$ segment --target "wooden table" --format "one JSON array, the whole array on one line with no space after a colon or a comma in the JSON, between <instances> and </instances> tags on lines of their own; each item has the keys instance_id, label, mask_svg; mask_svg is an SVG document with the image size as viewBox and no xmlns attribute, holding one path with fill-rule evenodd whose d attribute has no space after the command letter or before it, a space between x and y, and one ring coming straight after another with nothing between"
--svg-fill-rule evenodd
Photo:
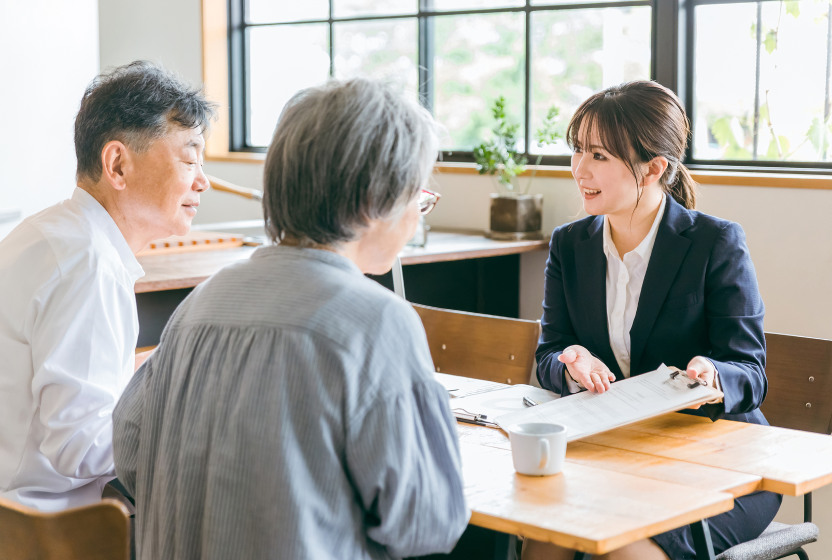
<instances>
[{"instance_id":1,"label":"wooden table","mask_svg":"<svg viewBox=\"0 0 832 560\"><path fill-rule=\"evenodd\" d=\"M134 292L139 293L188 288L192 288L204 281L227 265L238 261L248 259L257 247L244 246L237 248L170 255L155 255L140 257L139 261L145 271L145 276L136 283ZM403 265L425 264L510 255L548 249L548 240L530 241L496 241L484 237L481 232L467 231L433 231L429 232L427 245L423 247L405 247L400 256Z\"/></svg>"},{"instance_id":2,"label":"wooden table","mask_svg":"<svg viewBox=\"0 0 832 560\"><path fill-rule=\"evenodd\" d=\"M466 486L466 497L473 512L471 523L507 535L521 535L591 554L602 554L631 543L691 523L699 558L714 558L706 518L733 508L733 499L762 489L795 496L809 492L832 481L832 436L721 420L714 422L701 417L672 413L569 443L563 473L549 477L528 477L517 474L512 467L509 440L502 430L458 424Z\"/></svg>"}]
</instances>

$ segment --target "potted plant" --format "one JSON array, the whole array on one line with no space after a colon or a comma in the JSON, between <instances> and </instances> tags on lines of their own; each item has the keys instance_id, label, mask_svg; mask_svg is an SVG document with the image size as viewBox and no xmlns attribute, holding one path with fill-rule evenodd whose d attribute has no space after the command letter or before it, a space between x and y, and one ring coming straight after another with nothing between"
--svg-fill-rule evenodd
<instances>
[{"instance_id":1,"label":"potted plant","mask_svg":"<svg viewBox=\"0 0 832 560\"><path fill-rule=\"evenodd\" d=\"M519 186L519 176L526 170L527 158L518 152L516 147L519 124L510 124L506 117L506 100L502 96L496 100L492 111L496 122L492 137L475 148L473 153L476 161L479 173L494 176L499 191L491 195L490 227L486 232L486 236L498 240L519 240L542 239L542 194L529 195L529 190L543 155L538 156L535 166L521 193ZM552 106L548 111L542 127L535 132L535 139L541 148L554 143L560 136L555 127L559 112L558 107Z\"/></svg>"}]
</instances>

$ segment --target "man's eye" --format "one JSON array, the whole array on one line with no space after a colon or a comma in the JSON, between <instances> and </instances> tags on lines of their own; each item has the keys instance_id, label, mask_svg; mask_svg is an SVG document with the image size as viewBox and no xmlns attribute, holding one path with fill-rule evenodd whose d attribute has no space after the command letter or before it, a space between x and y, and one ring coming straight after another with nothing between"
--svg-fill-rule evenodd
<instances>
[{"instance_id":1,"label":"man's eye","mask_svg":"<svg viewBox=\"0 0 832 560\"><path fill-rule=\"evenodd\" d=\"M580 148L576 147L575 147L573 151L573 153L579 154L577 153L582 153L582 150Z\"/></svg>"},{"instance_id":2,"label":"man's eye","mask_svg":"<svg viewBox=\"0 0 832 560\"><path fill-rule=\"evenodd\" d=\"M597 160L602 161L607 159L601 154L599 153L594 153L594 159Z\"/></svg>"}]
</instances>

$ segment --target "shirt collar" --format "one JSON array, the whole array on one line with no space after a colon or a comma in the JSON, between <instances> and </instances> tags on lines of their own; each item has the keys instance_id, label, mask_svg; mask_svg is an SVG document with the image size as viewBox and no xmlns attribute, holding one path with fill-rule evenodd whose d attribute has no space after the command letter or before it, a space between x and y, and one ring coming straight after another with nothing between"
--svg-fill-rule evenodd
<instances>
[{"instance_id":1,"label":"shirt collar","mask_svg":"<svg viewBox=\"0 0 832 560\"><path fill-rule=\"evenodd\" d=\"M116 250L124 267L135 281L145 275L144 271L129 246L120 229L105 208L90 194L80 187L76 187L72 195L71 200L79 205L91 218L90 223L101 230Z\"/></svg>"},{"instance_id":2,"label":"shirt collar","mask_svg":"<svg viewBox=\"0 0 832 560\"><path fill-rule=\"evenodd\" d=\"M357 265L347 257L334 252L322 249L280 245L269 245L258 248L252 255L251 258L266 258L276 256L314 260L320 261L352 273L363 275L363 274Z\"/></svg>"},{"instance_id":3,"label":"shirt collar","mask_svg":"<svg viewBox=\"0 0 832 560\"><path fill-rule=\"evenodd\" d=\"M645 263L648 263L654 246L659 226L663 217L667 203L667 196L665 195L662 199L659 210L647 235L637 247L633 251L640 256ZM608 258L612 255L620 260L623 259L619 254L611 238L611 231L608 218L605 214L603 228L603 243L604 251Z\"/></svg>"}]
</instances>

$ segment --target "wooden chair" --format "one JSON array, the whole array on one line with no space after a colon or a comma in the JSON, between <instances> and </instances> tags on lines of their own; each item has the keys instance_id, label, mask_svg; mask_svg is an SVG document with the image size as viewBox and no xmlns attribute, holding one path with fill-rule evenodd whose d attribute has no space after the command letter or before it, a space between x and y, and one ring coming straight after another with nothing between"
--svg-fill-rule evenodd
<instances>
[{"instance_id":1,"label":"wooden chair","mask_svg":"<svg viewBox=\"0 0 832 560\"><path fill-rule=\"evenodd\" d=\"M531 375L540 329L539 322L498 317L436 308L413 304L423 323L436 370L443 373L509 384L528 383Z\"/></svg>"},{"instance_id":2,"label":"wooden chair","mask_svg":"<svg viewBox=\"0 0 832 560\"><path fill-rule=\"evenodd\" d=\"M761 409L771 425L781 427L832 435L832 340L818 339L770 333L766 333L766 373L768 380L768 392ZM812 494L804 494L804 523L791 525L773 522L759 538L732 548L719 555L717 560L770 560L796 555L802 560L809 560L803 545L816 541L819 531L817 526L812 523Z\"/></svg>"},{"instance_id":3,"label":"wooden chair","mask_svg":"<svg viewBox=\"0 0 832 560\"><path fill-rule=\"evenodd\" d=\"M130 521L127 507L115 500L106 499L96 504L55 513L44 513L0 498L0 557L4 560L130 560Z\"/></svg>"}]
</instances>

